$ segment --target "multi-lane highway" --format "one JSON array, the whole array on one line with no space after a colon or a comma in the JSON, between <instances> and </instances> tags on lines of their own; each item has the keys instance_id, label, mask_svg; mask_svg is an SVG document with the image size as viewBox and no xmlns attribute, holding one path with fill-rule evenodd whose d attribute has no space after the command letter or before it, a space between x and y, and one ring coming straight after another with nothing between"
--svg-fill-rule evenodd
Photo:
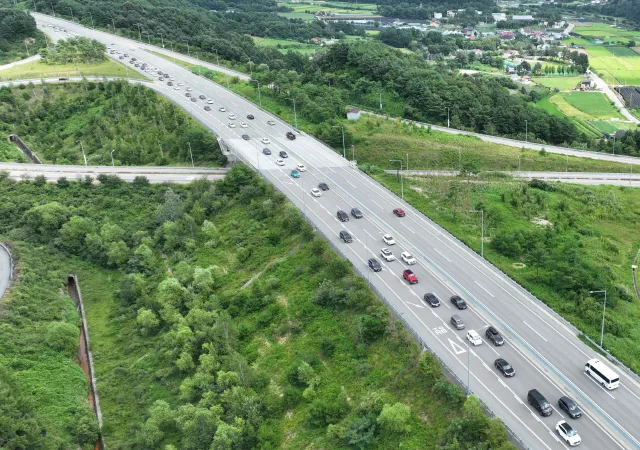
<instances>
[{"instance_id":1,"label":"multi-lane highway","mask_svg":"<svg viewBox=\"0 0 640 450\"><path fill-rule=\"evenodd\" d=\"M334 151L306 134L298 133L294 141L284 136L292 127L224 88L200 77L125 40L58 19L37 15L38 23L47 34L54 35L49 23L114 46L122 54L127 53L176 79L173 87L155 77L155 88L188 112L217 135L223 144L285 194L315 227L344 255L403 320L464 384L500 417L529 449L561 449L568 446L559 439L555 429L556 421L565 418L579 431L584 449L640 449L639 413L640 409L640 384L620 368L621 387L613 391L606 391L583 372L585 361L598 355L576 337L576 331L506 276L444 230L354 167ZM527 392L533 388L540 390L555 408L552 417L542 418L527 403ZM585 412L583 418L572 420L556 406L560 395L571 396ZM399 259L403 250L412 253L418 262L410 267L418 277L419 283L410 285L402 279L402 271L409 267ZM488 325L494 325L505 336L506 344L497 348L483 337ZM497 357L505 358L517 371L513 378L505 378L492 366ZM359 208L365 217L342 222L335 217L339 208L348 212L354 207ZM483 338L483 345L469 348L465 340L466 330L477 330ZM470 307L459 312L448 300L452 294L460 294ZM423 301L423 294L433 291L441 300L441 306L433 309ZM455 312L463 319L467 329L457 332L448 321ZM382 247L389 247L398 259L388 262L379 257ZM366 261L374 257L382 263L382 272L371 272ZM322 181L330 187L317 198L309 192ZM355 239L347 245L337 235L347 229ZM290 175L299 163L307 167L296 179ZM404 207L406 217L396 217L391 210ZM397 244L384 244L382 236L389 233ZM279 166L276 162L280 150L288 153ZM269 148L271 155L263 154L263 148Z\"/></svg>"}]
</instances>

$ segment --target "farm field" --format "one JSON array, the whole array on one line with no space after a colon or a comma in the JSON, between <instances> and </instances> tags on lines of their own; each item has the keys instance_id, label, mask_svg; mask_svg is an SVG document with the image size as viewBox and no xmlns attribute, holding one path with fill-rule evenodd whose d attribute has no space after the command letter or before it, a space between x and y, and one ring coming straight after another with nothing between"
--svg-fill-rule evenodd
<instances>
[{"instance_id":1,"label":"farm field","mask_svg":"<svg viewBox=\"0 0 640 450\"><path fill-rule=\"evenodd\" d=\"M608 119L612 118L625 119L611 104L604 94L595 92L585 92L575 91L577 92L572 92L560 94L569 104L591 118L598 119Z\"/></svg>"},{"instance_id":2,"label":"farm field","mask_svg":"<svg viewBox=\"0 0 640 450\"><path fill-rule=\"evenodd\" d=\"M253 37L254 43L259 47L273 47L284 53L291 51L307 55L315 53L320 47L313 44L303 43L291 40L277 39Z\"/></svg>"},{"instance_id":3,"label":"farm field","mask_svg":"<svg viewBox=\"0 0 640 450\"><path fill-rule=\"evenodd\" d=\"M612 47L586 46L585 50L589 53L589 57L591 69L601 76L608 84L636 85L640 84L640 55L630 48L620 46Z\"/></svg>"},{"instance_id":4,"label":"farm field","mask_svg":"<svg viewBox=\"0 0 640 450\"><path fill-rule=\"evenodd\" d=\"M535 77L532 79L534 82L552 89L558 88L560 90L570 90L574 88L579 84L583 77L566 77L559 76L555 77Z\"/></svg>"},{"instance_id":5,"label":"farm field","mask_svg":"<svg viewBox=\"0 0 640 450\"><path fill-rule=\"evenodd\" d=\"M311 21L315 18L314 13L317 12L344 14L374 14L377 10L376 4L370 3L334 3L328 2L320 4L309 2L299 3L283 2L279 2L277 6L282 6L293 9L293 12L279 13L281 16L294 19L301 19L307 21Z\"/></svg>"},{"instance_id":6,"label":"farm field","mask_svg":"<svg viewBox=\"0 0 640 450\"><path fill-rule=\"evenodd\" d=\"M614 27L608 24L602 23L587 23L583 24L579 24L574 28L573 32L587 39L590 37L600 39L606 42L621 42L625 44L630 40L640 40L640 32Z\"/></svg>"},{"instance_id":7,"label":"farm field","mask_svg":"<svg viewBox=\"0 0 640 450\"><path fill-rule=\"evenodd\" d=\"M627 122L623 122L607 121L604 120L600 121L591 121L591 124L597 128L601 131L605 133L612 133L618 130L636 130L639 128L635 124Z\"/></svg>"}]
</instances>

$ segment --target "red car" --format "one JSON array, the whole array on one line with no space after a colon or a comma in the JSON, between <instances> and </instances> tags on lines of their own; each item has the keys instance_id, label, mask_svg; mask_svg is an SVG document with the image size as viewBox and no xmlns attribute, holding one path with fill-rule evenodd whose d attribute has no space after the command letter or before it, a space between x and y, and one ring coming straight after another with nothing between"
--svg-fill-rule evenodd
<instances>
[{"instance_id":1,"label":"red car","mask_svg":"<svg viewBox=\"0 0 640 450\"><path fill-rule=\"evenodd\" d=\"M404 217L405 216L405 212L401 208L397 208L393 210L393 212L396 216L400 217Z\"/></svg>"},{"instance_id":2,"label":"red car","mask_svg":"<svg viewBox=\"0 0 640 450\"><path fill-rule=\"evenodd\" d=\"M418 283L418 280L416 276L412 271L412 270L407 269L403 271L403 278L409 282L410 284L414 284Z\"/></svg>"}]
</instances>

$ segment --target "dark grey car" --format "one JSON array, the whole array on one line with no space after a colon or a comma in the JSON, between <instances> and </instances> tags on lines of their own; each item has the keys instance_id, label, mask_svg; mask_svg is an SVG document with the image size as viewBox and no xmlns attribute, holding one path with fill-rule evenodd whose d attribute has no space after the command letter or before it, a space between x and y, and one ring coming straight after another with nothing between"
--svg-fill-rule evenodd
<instances>
[{"instance_id":1,"label":"dark grey car","mask_svg":"<svg viewBox=\"0 0 640 450\"><path fill-rule=\"evenodd\" d=\"M368 265L374 272L378 272L382 270L382 267L380 263L377 259L373 258L372 258L368 260Z\"/></svg>"},{"instance_id":2,"label":"dark grey car","mask_svg":"<svg viewBox=\"0 0 640 450\"><path fill-rule=\"evenodd\" d=\"M576 419L582 416L582 412L580 408L579 408L573 400L566 396L562 396L558 401L558 405L560 409L564 410L571 418Z\"/></svg>"},{"instance_id":3,"label":"dark grey car","mask_svg":"<svg viewBox=\"0 0 640 450\"><path fill-rule=\"evenodd\" d=\"M350 243L352 242L352 238L350 234L346 231L341 231L339 234L340 238L346 243Z\"/></svg>"}]
</instances>

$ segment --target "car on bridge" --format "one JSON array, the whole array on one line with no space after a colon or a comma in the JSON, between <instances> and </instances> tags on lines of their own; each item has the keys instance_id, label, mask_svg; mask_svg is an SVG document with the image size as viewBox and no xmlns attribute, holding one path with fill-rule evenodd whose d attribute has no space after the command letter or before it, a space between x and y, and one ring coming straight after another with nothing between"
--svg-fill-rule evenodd
<instances>
[{"instance_id":1,"label":"car on bridge","mask_svg":"<svg viewBox=\"0 0 640 450\"><path fill-rule=\"evenodd\" d=\"M300 176L300 174L296 169L292 169L290 173L291 177L295 178L299 178Z\"/></svg>"},{"instance_id":2,"label":"car on bridge","mask_svg":"<svg viewBox=\"0 0 640 450\"><path fill-rule=\"evenodd\" d=\"M226 112L226 108L222 106L220 108L219 106L219 111L222 112Z\"/></svg>"},{"instance_id":3,"label":"car on bridge","mask_svg":"<svg viewBox=\"0 0 640 450\"><path fill-rule=\"evenodd\" d=\"M295 140L296 138L295 134L289 131L289 132L286 133L286 137L290 140Z\"/></svg>"},{"instance_id":4,"label":"car on bridge","mask_svg":"<svg viewBox=\"0 0 640 450\"><path fill-rule=\"evenodd\" d=\"M276 164L279 166L284 166L285 164L283 160L281 159L276 159Z\"/></svg>"},{"instance_id":5,"label":"car on bridge","mask_svg":"<svg viewBox=\"0 0 640 450\"><path fill-rule=\"evenodd\" d=\"M314 187L314 188L311 189L311 194L315 197L320 197L322 195L320 190L319 189Z\"/></svg>"},{"instance_id":6,"label":"car on bridge","mask_svg":"<svg viewBox=\"0 0 640 450\"><path fill-rule=\"evenodd\" d=\"M243 129L244 128L248 127L247 123L246 123L242 121L241 120L240 125Z\"/></svg>"},{"instance_id":7,"label":"car on bridge","mask_svg":"<svg viewBox=\"0 0 640 450\"><path fill-rule=\"evenodd\" d=\"M204 100L206 99L206 96L201 94L198 98Z\"/></svg>"},{"instance_id":8,"label":"car on bridge","mask_svg":"<svg viewBox=\"0 0 640 450\"><path fill-rule=\"evenodd\" d=\"M457 309L462 310L467 309L467 305L465 301L458 295L453 295L450 299L450 300L454 305Z\"/></svg>"},{"instance_id":9,"label":"car on bridge","mask_svg":"<svg viewBox=\"0 0 640 450\"><path fill-rule=\"evenodd\" d=\"M275 125L276 123L276 122L272 120L269 120L268 119L267 124L271 125Z\"/></svg>"},{"instance_id":10,"label":"car on bridge","mask_svg":"<svg viewBox=\"0 0 640 450\"><path fill-rule=\"evenodd\" d=\"M327 184L323 182L320 182L318 186L321 190L325 191L329 190L329 188Z\"/></svg>"},{"instance_id":11,"label":"car on bridge","mask_svg":"<svg viewBox=\"0 0 640 450\"><path fill-rule=\"evenodd\" d=\"M368 261L368 265L370 269L371 269L375 272L380 272L382 269L382 267L379 261L375 258L370 258Z\"/></svg>"},{"instance_id":12,"label":"car on bridge","mask_svg":"<svg viewBox=\"0 0 640 450\"><path fill-rule=\"evenodd\" d=\"M415 284L418 283L418 279L414 272L413 271L409 269L405 269L403 272L403 278L411 284Z\"/></svg>"},{"instance_id":13,"label":"car on bridge","mask_svg":"<svg viewBox=\"0 0 640 450\"><path fill-rule=\"evenodd\" d=\"M211 111L211 107L207 105L205 105L204 108L204 110L209 111Z\"/></svg>"},{"instance_id":14,"label":"car on bridge","mask_svg":"<svg viewBox=\"0 0 640 450\"><path fill-rule=\"evenodd\" d=\"M467 335L467 339L471 344L475 346L482 345L483 342L479 334L474 330L468 330Z\"/></svg>"},{"instance_id":15,"label":"car on bridge","mask_svg":"<svg viewBox=\"0 0 640 450\"><path fill-rule=\"evenodd\" d=\"M248 120L252 120L254 119L254 115L253 114L249 114L246 116Z\"/></svg>"},{"instance_id":16,"label":"car on bridge","mask_svg":"<svg viewBox=\"0 0 640 450\"><path fill-rule=\"evenodd\" d=\"M391 251L387 248L383 248L382 250L381 248L381 256L388 262L390 262L396 260L396 258Z\"/></svg>"},{"instance_id":17,"label":"car on bridge","mask_svg":"<svg viewBox=\"0 0 640 450\"><path fill-rule=\"evenodd\" d=\"M351 209L351 214L354 218L359 219L363 217L363 215L361 211L357 208L356 209L355 207Z\"/></svg>"},{"instance_id":18,"label":"car on bridge","mask_svg":"<svg viewBox=\"0 0 640 450\"><path fill-rule=\"evenodd\" d=\"M346 243L351 243L352 241L352 237L349 232L342 230L344 231L340 231L339 235L342 240Z\"/></svg>"},{"instance_id":19,"label":"car on bridge","mask_svg":"<svg viewBox=\"0 0 640 450\"><path fill-rule=\"evenodd\" d=\"M288 158L288 153L287 155L286 151L280 151L279 154L280 157L283 158Z\"/></svg>"},{"instance_id":20,"label":"car on bridge","mask_svg":"<svg viewBox=\"0 0 640 450\"><path fill-rule=\"evenodd\" d=\"M410 252L404 251L401 255L402 260L407 264L409 265L413 265L417 263L417 261Z\"/></svg>"},{"instance_id":21,"label":"car on bridge","mask_svg":"<svg viewBox=\"0 0 640 450\"><path fill-rule=\"evenodd\" d=\"M393 212L396 216L400 217L404 217L406 215L402 208L397 208L393 210Z\"/></svg>"},{"instance_id":22,"label":"car on bridge","mask_svg":"<svg viewBox=\"0 0 640 450\"><path fill-rule=\"evenodd\" d=\"M232 122L229 122L228 125L230 128L235 128L236 126L236 124Z\"/></svg>"},{"instance_id":23,"label":"car on bridge","mask_svg":"<svg viewBox=\"0 0 640 450\"><path fill-rule=\"evenodd\" d=\"M262 151L264 155L271 155L272 153L270 149L265 147Z\"/></svg>"},{"instance_id":24,"label":"car on bridge","mask_svg":"<svg viewBox=\"0 0 640 450\"><path fill-rule=\"evenodd\" d=\"M266 145L267 144L271 144L271 142L269 138L263 138L262 137L261 142Z\"/></svg>"},{"instance_id":25,"label":"car on bridge","mask_svg":"<svg viewBox=\"0 0 640 450\"><path fill-rule=\"evenodd\" d=\"M382 240L388 245L395 245L396 243L394 239L391 235L387 234L384 234Z\"/></svg>"},{"instance_id":26,"label":"car on bridge","mask_svg":"<svg viewBox=\"0 0 640 450\"><path fill-rule=\"evenodd\" d=\"M440 305L440 301L437 296L433 293L425 293L423 297L425 302L432 307L439 307Z\"/></svg>"},{"instance_id":27,"label":"car on bridge","mask_svg":"<svg viewBox=\"0 0 640 450\"><path fill-rule=\"evenodd\" d=\"M564 439L566 443L570 446L576 446L581 443L581 439L579 435L576 430L572 427L565 421L561 419L556 425L556 430L560 436L560 437Z\"/></svg>"},{"instance_id":28,"label":"car on bridge","mask_svg":"<svg viewBox=\"0 0 640 450\"><path fill-rule=\"evenodd\" d=\"M572 399L566 396L562 396L558 401L558 405L560 409L564 410L571 418L576 419L582 417L582 412L581 410Z\"/></svg>"},{"instance_id":29,"label":"car on bridge","mask_svg":"<svg viewBox=\"0 0 640 450\"><path fill-rule=\"evenodd\" d=\"M298 164L297 166L297 170L301 171L299 172L303 172L307 171L307 170L306 166L302 164Z\"/></svg>"},{"instance_id":30,"label":"car on bridge","mask_svg":"<svg viewBox=\"0 0 640 450\"><path fill-rule=\"evenodd\" d=\"M512 377L515 375L515 371L511 365L505 360L503 358L499 358L495 360L494 364L497 369L506 377Z\"/></svg>"},{"instance_id":31,"label":"car on bridge","mask_svg":"<svg viewBox=\"0 0 640 450\"><path fill-rule=\"evenodd\" d=\"M489 326L486 331L484 335L488 338L487 339L494 343L495 346L500 346L504 344L504 339L501 335L497 330L497 329L492 326Z\"/></svg>"},{"instance_id":32,"label":"car on bridge","mask_svg":"<svg viewBox=\"0 0 640 450\"><path fill-rule=\"evenodd\" d=\"M248 134L243 134L242 137L242 139L247 141L251 139L250 138Z\"/></svg>"}]
</instances>

